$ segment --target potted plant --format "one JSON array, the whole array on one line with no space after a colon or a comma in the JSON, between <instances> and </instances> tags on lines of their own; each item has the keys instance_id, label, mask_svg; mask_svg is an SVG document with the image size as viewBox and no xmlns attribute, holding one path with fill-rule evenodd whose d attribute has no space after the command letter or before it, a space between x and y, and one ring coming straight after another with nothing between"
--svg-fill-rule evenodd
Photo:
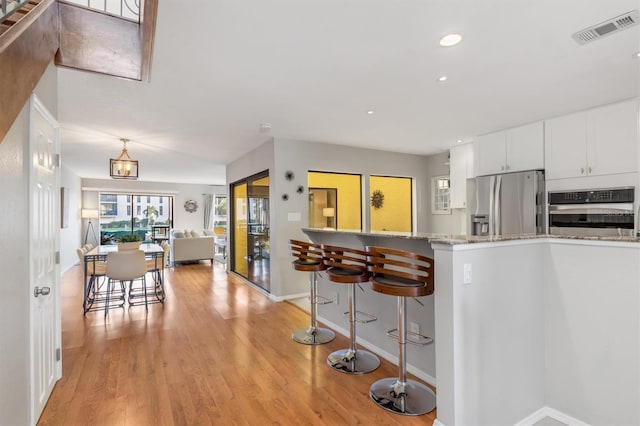
<instances>
[{"instance_id":1,"label":"potted plant","mask_svg":"<svg viewBox=\"0 0 640 426\"><path fill-rule=\"evenodd\" d=\"M118 243L118 251L137 250L141 244L141 240L139 235L134 233L128 234L123 234L119 236L117 241Z\"/></svg>"}]
</instances>

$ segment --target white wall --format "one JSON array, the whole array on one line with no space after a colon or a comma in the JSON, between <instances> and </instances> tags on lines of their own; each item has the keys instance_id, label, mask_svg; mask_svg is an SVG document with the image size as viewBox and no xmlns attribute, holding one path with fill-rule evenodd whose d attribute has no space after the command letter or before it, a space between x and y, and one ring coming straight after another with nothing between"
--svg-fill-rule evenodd
<instances>
[{"instance_id":1,"label":"white wall","mask_svg":"<svg viewBox=\"0 0 640 426\"><path fill-rule=\"evenodd\" d=\"M640 244L634 243L548 239L538 239L454 246L435 244L435 306L438 421L445 425L479 425L514 424L549 408L578 421L596 425L625 424L640 425ZM463 284L464 264L472 265L471 284Z\"/></svg>"},{"instance_id":2,"label":"white wall","mask_svg":"<svg viewBox=\"0 0 640 426\"><path fill-rule=\"evenodd\" d=\"M2 237L0 243L0 424L9 425L27 424L29 417L30 378L29 373L30 360L29 351L29 302L31 287L29 281L29 234L28 223L29 211L28 170L30 166L26 160L29 137L29 106L27 101L8 133L0 144L0 192L4 200L0 203L0 221L2 228ZM52 115L57 117L57 70L51 62L34 91Z\"/></svg>"},{"instance_id":3,"label":"white wall","mask_svg":"<svg viewBox=\"0 0 640 426\"><path fill-rule=\"evenodd\" d=\"M82 221L80 216L81 196L81 179L64 165L64 158L62 159L61 182L61 187L68 188L69 204L69 220L67 228L61 228L60 233L60 250L61 256L60 269L63 273L79 261L75 250L82 245L83 239L83 235Z\"/></svg>"},{"instance_id":4,"label":"white wall","mask_svg":"<svg viewBox=\"0 0 640 426\"><path fill-rule=\"evenodd\" d=\"M435 311L438 420L445 425L503 425L514 424L544 406L544 317L542 284L543 243L530 242L458 245L435 245ZM463 267L466 263L472 266L472 284L463 284Z\"/></svg>"},{"instance_id":5,"label":"white wall","mask_svg":"<svg viewBox=\"0 0 640 426\"><path fill-rule=\"evenodd\" d=\"M583 245L561 241L550 243L544 252L545 348L545 399L548 406L593 425L606 425L613 424L640 425L640 248L638 244L622 247Z\"/></svg>"}]
</instances>

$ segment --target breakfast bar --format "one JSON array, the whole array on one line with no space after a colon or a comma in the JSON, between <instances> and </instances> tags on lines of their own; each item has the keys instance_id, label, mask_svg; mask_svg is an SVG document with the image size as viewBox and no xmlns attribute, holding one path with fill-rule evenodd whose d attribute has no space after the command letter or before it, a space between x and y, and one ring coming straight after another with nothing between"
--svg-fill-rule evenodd
<instances>
[{"instance_id":1,"label":"breakfast bar","mask_svg":"<svg viewBox=\"0 0 640 426\"><path fill-rule=\"evenodd\" d=\"M533 424L551 414L563 413L567 424L579 420L594 424L640 424L640 412L637 403L640 398L640 340L640 237L606 237L531 235L481 237L434 234L370 233L303 228L303 232L314 242L358 247L376 245L400 248L424 254L434 259L435 292L433 297L419 298L408 303L408 324L416 324L420 333L432 337L435 343L424 347L410 347L408 372L437 387L437 423L446 425ZM394 363L394 341L384 333L394 325L394 309L389 300L378 296L365 287L358 295L359 308L378 316L378 323L367 324L358 330L358 343ZM321 307L318 320L345 335L342 304ZM320 278L319 293L332 298L340 289ZM345 300L339 292L337 301Z\"/></svg>"}]
</instances>

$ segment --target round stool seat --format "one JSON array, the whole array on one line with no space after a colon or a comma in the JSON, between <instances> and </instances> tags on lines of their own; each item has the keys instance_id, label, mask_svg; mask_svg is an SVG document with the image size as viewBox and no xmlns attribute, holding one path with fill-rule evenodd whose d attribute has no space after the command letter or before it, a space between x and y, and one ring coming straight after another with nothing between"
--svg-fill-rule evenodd
<instances>
[{"instance_id":1,"label":"round stool seat","mask_svg":"<svg viewBox=\"0 0 640 426\"><path fill-rule=\"evenodd\" d=\"M428 295L433 293L433 289L428 286L425 282L408 278L397 276L393 276L382 273L374 275L371 279L372 286L372 290L387 295L407 297L419 297Z\"/></svg>"},{"instance_id":2,"label":"round stool seat","mask_svg":"<svg viewBox=\"0 0 640 426\"><path fill-rule=\"evenodd\" d=\"M343 267L338 267L334 266L327 269L327 278L332 282L349 284L354 283L361 283L368 282L370 277L369 273L365 271L360 271Z\"/></svg>"},{"instance_id":3,"label":"round stool seat","mask_svg":"<svg viewBox=\"0 0 640 426\"><path fill-rule=\"evenodd\" d=\"M311 272L322 271L326 269L326 265L321 261L311 259L307 259L299 258L292 262L293 268L298 271Z\"/></svg>"}]
</instances>

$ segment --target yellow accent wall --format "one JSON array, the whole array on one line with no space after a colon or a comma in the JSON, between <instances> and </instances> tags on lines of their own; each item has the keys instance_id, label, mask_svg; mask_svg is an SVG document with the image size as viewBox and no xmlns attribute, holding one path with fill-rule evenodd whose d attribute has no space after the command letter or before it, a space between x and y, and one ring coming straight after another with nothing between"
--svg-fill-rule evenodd
<instances>
[{"instance_id":1,"label":"yellow accent wall","mask_svg":"<svg viewBox=\"0 0 640 426\"><path fill-rule=\"evenodd\" d=\"M362 230L361 191L361 175L317 172L308 172L308 188L337 188L337 204L336 209L337 229L344 230Z\"/></svg>"},{"instance_id":2,"label":"yellow accent wall","mask_svg":"<svg viewBox=\"0 0 640 426\"><path fill-rule=\"evenodd\" d=\"M244 277L248 277L247 244L247 184L239 184L232 188L233 192L234 212L233 222L234 232L234 271Z\"/></svg>"},{"instance_id":3,"label":"yellow accent wall","mask_svg":"<svg viewBox=\"0 0 640 426\"><path fill-rule=\"evenodd\" d=\"M370 190L368 203L370 207L370 215L371 231L387 231L408 232L412 231L411 215L412 191L412 182L411 178L386 177L378 176L370 176ZM375 190L379 190L384 194L383 206L378 209L371 206L370 201L372 195Z\"/></svg>"}]
</instances>

